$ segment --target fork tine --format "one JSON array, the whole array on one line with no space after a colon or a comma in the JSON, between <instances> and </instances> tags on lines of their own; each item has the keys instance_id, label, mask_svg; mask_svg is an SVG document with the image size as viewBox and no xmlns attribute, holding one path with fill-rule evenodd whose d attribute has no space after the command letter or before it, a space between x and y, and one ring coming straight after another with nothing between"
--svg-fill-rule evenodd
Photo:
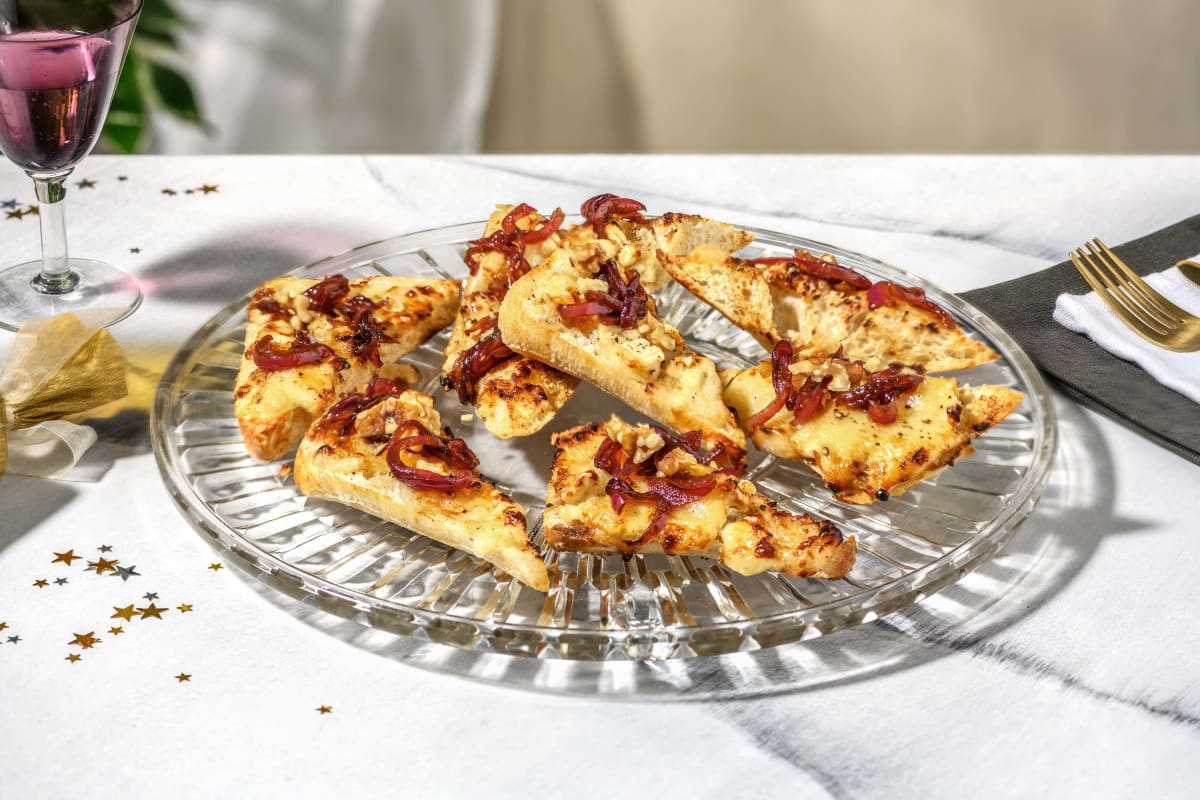
<instances>
[{"instance_id":1,"label":"fork tine","mask_svg":"<svg viewBox=\"0 0 1200 800\"><path fill-rule=\"evenodd\" d=\"M1093 258L1087 257L1088 262L1101 276L1112 292L1119 291L1126 301L1126 305L1132 305L1142 311L1142 316L1154 321L1161 327L1166 329L1177 327L1181 320L1167 312L1154 302L1155 291L1144 283L1140 286L1131 280L1089 242L1084 245ZM1097 263L1104 269L1099 269Z\"/></svg>"},{"instance_id":2,"label":"fork tine","mask_svg":"<svg viewBox=\"0 0 1200 800\"><path fill-rule=\"evenodd\" d=\"M1097 285L1101 287L1098 291L1102 299L1107 298L1118 304L1122 308L1125 315L1131 315L1144 325L1164 335L1174 326L1174 321L1169 322L1149 311L1126 292L1122 291L1123 283L1107 271L1107 265L1103 270L1094 257L1079 247L1075 252L1088 269L1096 283L1092 283L1094 289Z\"/></svg>"},{"instance_id":3,"label":"fork tine","mask_svg":"<svg viewBox=\"0 0 1200 800\"><path fill-rule=\"evenodd\" d=\"M1070 259L1080 274L1094 290L1096 294L1114 313L1122 321L1141 337L1160 345L1165 335L1165 332L1148 324L1118 299L1119 296L1110 292L1099 274L1095 274L1091 271L1096 269L1094 265L1086 266L1081 258L1088 259L1087 254L1081 249L1069 254Z\"/></svg>"},{"instance_id":4,"label":"fork tine","mask_svg":"<svg viewBox=\"0 0 1200 800\"><path fill-rule=\"evenodd\" d=\"M1192 314L1174 304L1160 293L1155 290L1139 276L1129 268L1127 264L1097 237L1092 240L1120 269L1126 276L1132 285L1136 287L1150 299L1154 301L1157 307L1175 317L1180 323L1193 318Z\"/></svg>"}]
</instances>

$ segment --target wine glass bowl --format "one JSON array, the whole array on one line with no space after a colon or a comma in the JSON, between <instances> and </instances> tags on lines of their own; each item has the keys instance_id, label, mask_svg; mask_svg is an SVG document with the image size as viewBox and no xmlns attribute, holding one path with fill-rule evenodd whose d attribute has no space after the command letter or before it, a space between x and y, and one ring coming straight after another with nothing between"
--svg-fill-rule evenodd
<instances>
[{"instance_id":1,"label":"wine glass bowl","mask_svg":"<svg viewBox=\"0 0 1200 800\"><path fill-rule=\"evenodd\" d=\"M141 300L141 291L133 277L103 262L68 258L63 204L68 174L96 145L142 5L142 0L0 0L0 152L33 178L38 199L43 259L0 270L0 327L15 329L27 319L74 311L95 324L111 324L135 311Z\"/></svg>"}]
</instances>

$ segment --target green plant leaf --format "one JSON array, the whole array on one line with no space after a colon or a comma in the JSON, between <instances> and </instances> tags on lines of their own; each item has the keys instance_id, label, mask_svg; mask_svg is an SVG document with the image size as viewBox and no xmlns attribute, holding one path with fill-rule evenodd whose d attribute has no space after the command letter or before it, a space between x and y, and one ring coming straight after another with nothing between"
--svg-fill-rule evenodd
<instances>
[{"instance_id":1,"label":"green plant leaf","mask_svg":"<svg viewBox=\"0 0 1200 800\"><path fill-rule=\"evenodd\" d=\"M141 64L137 54L131 51L127 56L124 67L117 84L111 106L102 131L103 138L118 152L130 154L139 150L146 131L146 120L143 94L139 79Z\"/></svg>"},{"instance_id":2,"label":"green plant leaf","mask_svg":"<svg viewBox=\"0 0 1200 800\"><path fill-rule=\"evenodd\" d=\"M173 67L157 62L148 62L151 83L158 99L167 111L186 121L202 124L202 119L194 92L187 78Z\"/></svg>"}]
</instances>

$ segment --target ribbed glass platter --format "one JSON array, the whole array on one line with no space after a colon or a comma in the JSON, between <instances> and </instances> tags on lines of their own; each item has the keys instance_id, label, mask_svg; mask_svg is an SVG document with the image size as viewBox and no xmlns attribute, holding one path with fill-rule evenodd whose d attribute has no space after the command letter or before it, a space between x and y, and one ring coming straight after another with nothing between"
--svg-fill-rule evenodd
<instances>
[{"instance_id":1,"label":"ribbed glass platter","mask_svg":"<svg viewBox=\"0 0 1200 800\"><path fill-rule=\"evenodd\" d=\"M843 581L797 579L775 574L743 577L706 558L599 556L545 552L552 585L548 594L526 588L479 559L345 506L302 497L287 475L287 459L267 464L250 458L242 444L233 409L234 380L243 350L247 297L225 307L191 337L170 363L155 396L152 424L154 450L166 485L186 519L274 588L340 616L374 627L467 649L540 658L593 659L673 659L751 650L824 635L878 618L945 587L996 553L1041 497L1057 441L1055 419L1045 385L1025 354L992 320L960 300L899 269L834 246L762 230L752 230L756 238L746 256L789 254L796 247L835 255L841 263L870 276L924 287L931 298L954 313L965 330L1003 355L999 361L956 375L961 382L1007 385L1026 393L1025 403L1011 416L975 442L975 454L901 496L869 507L837 503L809 468L751 452L749 478L786 508L830 520L859 540L859 561ZM585 384L546 430L526 439L502 441L491 436L476 419L460 421L469 411L438 386L445 332L406 358L423 376L422 390L436 397L444 420L479 454L482 472L525 507L536 545L544 546L539 524L553 452L549 434L615 413L642 421L619 402ZM463 277L465 242L479 235L484 223L470 223L407 235L370 244L297 270L297 276L394 274ZM696 350L715 360L719 368L748 366L767 356L757 342L674 283L659 294L659 308Z\"/></svg>"}]
</instances>

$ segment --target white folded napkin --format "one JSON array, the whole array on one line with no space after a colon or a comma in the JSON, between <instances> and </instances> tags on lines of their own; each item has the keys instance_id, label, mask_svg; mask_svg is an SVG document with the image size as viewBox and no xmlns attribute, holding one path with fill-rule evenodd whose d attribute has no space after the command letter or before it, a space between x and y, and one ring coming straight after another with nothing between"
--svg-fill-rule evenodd
<instances>
[{"instance_id":1,"label":"white folded napkin","mask_svg":"<svg viewBox=\"0 0 1200 800\"><path fill-rule=\"evenodd\" d=\"M1155 346L1130 330L1094 293L1083 295L1062 294L1057 297L1053 319L1070 330L1085 334L1109 353L1138 365L1160 383L1200 403L1200 351L1189 353L1176 353ZM1161 272L1144 276L1147 282L1181 308L1200 316L1200 288L1190 282L1175 267Z\"/></svg>"}]
</instances>

